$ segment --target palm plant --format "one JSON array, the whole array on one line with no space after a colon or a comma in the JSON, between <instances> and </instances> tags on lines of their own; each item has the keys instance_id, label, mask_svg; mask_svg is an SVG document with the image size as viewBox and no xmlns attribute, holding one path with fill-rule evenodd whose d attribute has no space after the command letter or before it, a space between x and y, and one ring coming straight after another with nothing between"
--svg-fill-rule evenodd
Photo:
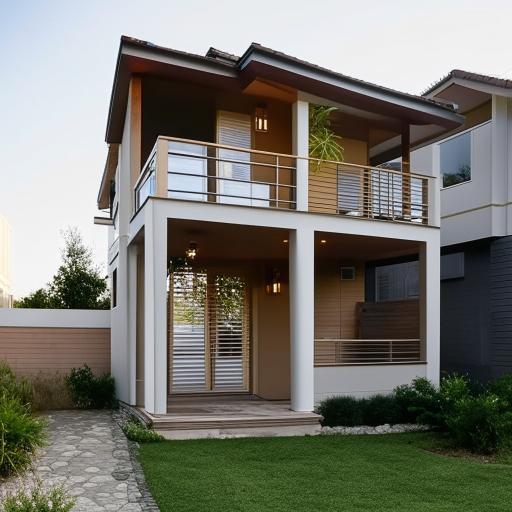
<instances>
[{"instance_id":1,"label":"palm plant","mask_svg":"<svg viewBox=\"0 0 512 512\"><path fill-rule=\"evenodd\" d=\"M316 160L316 172L320 167L322 162L330 160L333 161L343 161L343 156L344 150L340 143L341 137L335 134L331 128L330 114L338 109L337 108L318 105L310 105L309 114L309 156Z\"/></svg>"}]
</instances>

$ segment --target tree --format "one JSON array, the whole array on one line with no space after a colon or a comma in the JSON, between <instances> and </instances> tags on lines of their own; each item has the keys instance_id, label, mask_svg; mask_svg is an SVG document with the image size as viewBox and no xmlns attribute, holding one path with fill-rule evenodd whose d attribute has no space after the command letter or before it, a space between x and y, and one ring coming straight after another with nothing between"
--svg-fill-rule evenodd
<instances>
[{"instance_id":1,"label":"tree","mask_svg":"<svg viewBox=\"0 0 512 512\"><path fill-rule=\"evenodd\" d=\"M43 309L52 308L50 298L46 289L41 288L23 298L19 300L14 301L14 307L19 308L28 308Z\"/></svg>"},{"instance_id":2,"label":"tree","mask_svg":"<svg viewBox=\"0 0 512 512\"><path fill-rule=\"evenodd\" d=\"M49 308L64 309L109 309L110 303L106 279L102 277L99 268L93 264L92 250L85 246L81 235L76 228L69 228L64 234L65 247L62 252L62 262L52 280L48 285L46 289L42 288L17 302L17 307Z\"/></svg>"}]
</instances>

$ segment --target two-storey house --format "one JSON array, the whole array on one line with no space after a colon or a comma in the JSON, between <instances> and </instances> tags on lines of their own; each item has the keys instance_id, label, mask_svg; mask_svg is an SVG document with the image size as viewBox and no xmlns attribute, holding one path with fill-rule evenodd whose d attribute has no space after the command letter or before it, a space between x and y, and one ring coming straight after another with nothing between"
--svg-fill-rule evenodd
<instances>
[{"instance_id":1,"label":"two-storey house","mask_svg":"<svg viewBox=\"0 0 512 512\"><path fill-rule=\"evenodd\" d=\"M464 119L443 103L381 87L305 62L254 43L239 57L212 48L202 57L123 36L120 46L107 123L108 155L98 197L99 208L110 211L109 272L112 282L112 371L117 381L119 398L169 429L211 427L204 415L209 411L221 425L236 426L234 416L224 417L222 404L237 403L239 418L245 414L245 426L264 427L270 420L258 414L258 404L270 404L276 422L283 425L318 423L312 412L317 401L334 394L366 395L386 392L421 375L437 382L439 377L439 179L430 171L410 166L410 147L420 140L458 128ZM343 161L318 161L309 157L309 105L332 106L331 125L344 149ZM418 260L419 278L408 284L408 296L388 289L386 264ZM404 162L399 169L388 162L398 157Z\"/></svg>"}]
</instances>

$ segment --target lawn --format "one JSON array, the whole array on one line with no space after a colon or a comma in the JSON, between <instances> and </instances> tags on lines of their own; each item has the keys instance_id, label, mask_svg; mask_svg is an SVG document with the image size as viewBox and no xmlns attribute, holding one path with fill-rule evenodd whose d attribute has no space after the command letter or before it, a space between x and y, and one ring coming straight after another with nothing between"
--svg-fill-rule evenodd
<instances>
[{"instance_id":1,"label":"lawn","mask_svg":"<svg viewBox=\"0 0 512 512\"><path fill-rule=\"evenodd\" d=\"M465 511L512 511L512 464L487 464L464 458L439 455L423 449L434 442L428 433L378 436L337 436L180 441L141 445L140 458L151 491L162 511L295 511Z\"/></svg>"}]
</instances>

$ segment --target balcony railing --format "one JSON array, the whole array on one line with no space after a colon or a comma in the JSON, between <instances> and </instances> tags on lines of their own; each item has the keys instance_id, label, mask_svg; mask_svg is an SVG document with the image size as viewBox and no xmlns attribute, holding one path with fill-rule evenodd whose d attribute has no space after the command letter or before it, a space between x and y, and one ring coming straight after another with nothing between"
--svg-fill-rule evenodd
<instances>
[{"instance_id":1,"label":"balcony railing","mask_svg":"<svg viewBox=\"0 0 512 512\"><path fill-rule=\"evenodd\" d=\"M159 137L135 186L135 206L137 211L149 196L290 210L302 209L297 204L297 173L308 173L308 212L327 213L345 216L429 224L429 177L412 173L403 173L394 169L357 165L344 162L318 161L312 159L190 140L167 137ZM299 179L300 186L306 182Z\"/></svg>"},{"instance_id":2,"label":"balcony railing","mask_svg":"<svg viewBox=\"0 0 512 512\"><path fill-rule=\"evenodd\" d=\"M420 339L315 339L315 366L332 366L374 364L405 363L421 362Z\"/></svg>"}]
</instances>

